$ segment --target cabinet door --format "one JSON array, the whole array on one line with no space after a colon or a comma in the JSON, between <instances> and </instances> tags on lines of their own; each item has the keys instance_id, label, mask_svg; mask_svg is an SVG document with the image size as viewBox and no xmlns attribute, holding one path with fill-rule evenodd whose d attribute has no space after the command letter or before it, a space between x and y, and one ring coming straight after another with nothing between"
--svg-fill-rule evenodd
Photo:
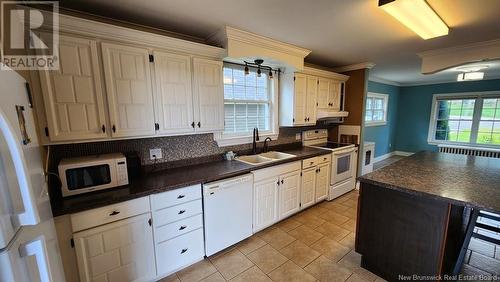
<instances>
[{"instance_id":1,"label":"cabinet door","mask_svg":"<svg viewBox=\"0 0 500 282\"><path fill-rule=\"evenodd\" d=\"M224 104L222 72L222 62L218 61L195 58L193 59L194 75L194 100L195 110L194 114L196 126L196 131L208 132L213 131L222 131L224 128Z\"/></svg>"},{"instance_id":2,"label":"cabinet door","mask_svg":"<svg viewBox=\"0 0 500 282\"><path fill-rule=\"evenodd\" d=\"M156 78L156 99L155 103L157 111L157 120L159 124L159 133L164 134L193 132L195 128L191 125L194 121L191 76L191 58L187 56L154 51L154 62Z\"/></svg>"},{"instance_id":3,"label":"cabinet door","mask_svg":"<svg viewBox=\"0 0 500 282\"><path fill-rule=\"evenodd\" d=\"M326 163L318 165L318 172L316 176L316 189L315 194L316 202L322 201L323 200L327 198L330 184L330 167L329 163Z\"/></svg>"},{"instance_id":4,"label":"cabinet door","mask_svg":"<svg viewBox=\"0 0 500 282\"><path fill-rule=\"evenodd\" d=\"M254 183L254 212L253 221L254 219L253 230L254 232L258 231L277 222L278 218L278 184L280 178L276 177Z\"/></svg>"},{"instance_id":5,"label":"cabinet door","mask_svg":"<svg viewBox=\"0 0 500 282\"><path fill-rule=\"evenodd\" d=\"M306 123L306 106L307 84L307 76L303 74L296 73L294 77L294 122L293 120L294 125L302 125Z\"/></svg>"},{"instance_id":6,"label":"cabinet door","mask_svg":"<svg viewBox=\"0 0 500 282\"><path fill-rule=\"evenodd\" d=\"M48 125L50 141L60 141L102 138L106 136L104 105L96 42L92 40L70 37L61 35L59 49L60 69L52 71L40 71L40 77Z\"/></svg>"},{"instance_id":7,"label":"cabinet door","mask_svg":"<svg viewBox=\"0 0 500 282\"><path fill-rule=\"evenodd\" d=\"M315 167L311 167L313 168L306 169L302 171L302 179L300 188L301 194L300 198L301 208L306 208L310 206L315 203L315 192L317 168Z\"/></svg>"},{"instance_id":8,"label":"cabinet door","mask_svg":"<svg viewBox=\"0 0 500 282\"><path fill-rule=\"evenodd\" d=\"M318 79L317 77L313 76L308 76L307 79L307 85L306 106L306 111L305 115L307 120L305 124L316 124L316 117L317 101Z\"/></svg>"},{"instance_id":9,"label":"cabinet door","mask_svg":"<svg viewBox=\"0 0 500 282\"><path fill-rule=\"evenodd\" d=\"M147 49L107 43L102 43L102 50L107 93L112 131L112 136L121 137L154 135L155 131L153 103L153 98L149 60L149 54Z\"/></svg>"},{"instance_id":10,"label":"cabinet door","mask_svg":"<svg viewBox=\"0 0 500 282\"><path fill-rule=\"evenodd\" d=\"M279 211L280 219L285 218L295 213L299 210L300 200L300 186L301 182L300 175L300 171L296 171L284 175L280 177L279 196Z\"/></svg>"},{"instance_id":11,"label":"cabinet door","mask_svg":"<svg viewBox=\"0 0 500 282\"><path fill-rule=\"evenodd\" d=\"M75 246L80 277L81 282L94 281L105 281L109 282L120 281L149 281L153 279L156 274L153 244L152 227L147 223L151 217L149 213L140 215L80 232L74 234Z\"/></svg>"},{"instance_id":12,"label":"cabinet door","mask_svg":"<svg viewBox=\"0 0 500 282\"><path fill-rule=\"evenodd\" d=\"M330 106L331 101L330 96L330 86L332 82L331 80L322 78L319 78L318 91L317 97L318 108L329 108Z\"/></svg>"},{"instance_id":13,"label":"cabinet door","mask_svg":"<svg viewBox=\"0 0 500 282\"><path fill-rule=\"evenodd\" d=\"M337 81L332 81L330 92L330 102L332 106L329 107L333 110L340 110L340 103L341 103L340 99L341 95L341 82Z\"/></svg>"}]
</instances>

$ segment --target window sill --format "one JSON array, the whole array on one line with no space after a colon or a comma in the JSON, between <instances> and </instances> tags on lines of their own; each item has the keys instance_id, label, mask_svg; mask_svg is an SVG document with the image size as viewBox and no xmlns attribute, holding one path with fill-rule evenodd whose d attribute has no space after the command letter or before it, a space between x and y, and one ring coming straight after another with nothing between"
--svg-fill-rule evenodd
<instances>
[{"instance_id":1,"label":"window sill","mask_svg":"<svg viewBox=\"0 0 500 282\"><path fill-rule=\"evenodd\" d=\"M388 123L386 122L365 122L365 127L381 126L384 126Z\"/></svg>"},{"instance_id":2,"label":"window sill","mask_svg":"<svg viewBox=\"0 0 500 282\"><path fill-rule=\"evenodd\" d=\"M214 133L214 139L219 147L223 147L236 145L249 144L253 142L253 136L242 136L228 137L224 137L223 138L222 133ZM273 140L277 140L278 138L278 134L273 133L269 133L267 134L259 134L259 139L262 141L268 137L270 137L272 141Z\"/></svg>"}]
</instances>

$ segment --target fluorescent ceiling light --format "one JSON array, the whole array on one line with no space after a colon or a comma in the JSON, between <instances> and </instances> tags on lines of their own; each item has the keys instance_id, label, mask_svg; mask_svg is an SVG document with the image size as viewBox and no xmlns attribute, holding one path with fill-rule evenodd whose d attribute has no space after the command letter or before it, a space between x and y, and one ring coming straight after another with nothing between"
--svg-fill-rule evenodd
<instances>
[{"instance_id":1,"label":"fluorescent ceiling light","mask_svg":"<svg viewBox=\"0 0 500 282\"><path fill-rule=\"evenodd\" d=\"M458 74L457 79L457 81L465 81L482 80L484 77L484 72L468 72L464 73Z\"/></svg>"},{"instance_id":2,"label":"fluorescent ceiling light","mask_svg":"<svg viewBox=\"0 0 500 282\"><path fill-rule=\"evenodd\" d=\"M449 31L449 28L433 9L429 5L425 0L379 0L379 7L380 7L407 27L412 30L424 39L424 40L441 36L447 35Z\"/></svg>"}]
</instances>

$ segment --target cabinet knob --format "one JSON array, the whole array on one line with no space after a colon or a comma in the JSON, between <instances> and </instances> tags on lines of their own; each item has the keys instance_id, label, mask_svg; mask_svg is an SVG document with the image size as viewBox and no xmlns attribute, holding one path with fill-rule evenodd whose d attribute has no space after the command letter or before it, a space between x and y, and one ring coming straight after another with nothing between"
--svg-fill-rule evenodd
<instances>
[{"instance_id":1,"label":"cabinet knob","mask_svg":"<svg viewBox=\"0 0 500 282\"><path fill-rule=\"evenodd\" d=\"M180 227L179 230L183 230L188 227L184 225Z\"/></svg>"},{"instance_id":2,"label":"cabinet knob","mask_svg":"<svg viewBox=\"0 0 500 282\"><path fill-rule=\"evenodd\" d=\"M182 214L186 212L186 210L181 210L178 212L178 214Z\"/></svg>"},{"instance_id":3,"label":"cabinet knob","mask_svg":"<svg viewBox=\"0 0 500 282\"><path fill-rule=\"evenodd\" d=\"M195 128L195 123L194 120L191 124L192 127Z\"/></svg>"},{"instance_id":4,"label":"cabinet knob","mask_svg":"<svg viewBox=\"0 0 500 282\"><path fill-rule=\"evenodd\" d=\"M277 183L278 187L280 185L280 181L278 179Z\"/></svg>"},{"instance_id":5,"label":"cabinet knob","mask_svg":"<svg viewBox=\"0 0 500 282\"><path fill-rule=\"evenodd\" d=\"M201 128L201 122L198 122L197 124L198 128Z\"/></svg>"},{"instance_id":6,"label":"cabinet knob","mask_svg":"<svg viewBox=\"0 0 500 282\"><path fill-rule=\"evenodd\" d=\"M183 249L181 250L181 254L183 254L188 251L188 248Z\"/></svg>"},{"instance_id":7,"label":"cabinet knob","mask_svg":"<svg viewBox=\"0 0 500 282\"><path fill-rule=\"evenodd\" d=\"M285 183L284 182L283 178L281 181L281 184Z\"/></svg>"},{"instance_id":8,"label":"cabinet knob","mask_svg":"<svg viewBox=\"0 0 500 282\"><path fill-rule=\"evenodd\" d=\"M104 134L105 132L105 125L102 125L101 129Z\"/></svg>"},{"instance_id":9,"label":"cabinet knob","mask_svg":"<svg viewBox=\"0 0 500 282\"><path fill-rule=\"evenodd\" d=\"M120 212L115 210L115 211L112 212L108 215L110 216L114 216L119 214Z\"/></svg>"},{"instance_id":10,"label":"cabinet knob","mask_svg":"<svg viewBox=\"0 0 500 282\"><path fill-rule=\"evenodd\" d=\"M116 127L113 123L112 128L112 130L115 134L116 130Z\"/></svg>"},{"instance_id":11,"label":"cabinet knob","mask_svg":"<svg viewBox=\"0 0 500 282\"><path fill-rule=\"evenodd\" d=\"M181 199L185 197L185 195L181 194L182 195L178 195L177 199Z\"/></svg>"}]
</instances>

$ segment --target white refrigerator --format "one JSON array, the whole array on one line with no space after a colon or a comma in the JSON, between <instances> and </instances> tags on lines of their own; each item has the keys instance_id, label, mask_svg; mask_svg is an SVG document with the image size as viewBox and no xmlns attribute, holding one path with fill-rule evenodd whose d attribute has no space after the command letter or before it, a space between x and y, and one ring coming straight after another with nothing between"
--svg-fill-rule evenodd
<instances>
[{"instance_id":1,"label":"white refrigerator","mask_svg":"<svg viewBox=\"0 0 500 282\"><path fill-rule=\"evenodd\" d=\"M0 278L0 282L49 281L64 281L64 275L50 204L39 143L37 136L29 92L26 87L26 81L13 70L0 70Z\"/></svg>"}]
</instances>

